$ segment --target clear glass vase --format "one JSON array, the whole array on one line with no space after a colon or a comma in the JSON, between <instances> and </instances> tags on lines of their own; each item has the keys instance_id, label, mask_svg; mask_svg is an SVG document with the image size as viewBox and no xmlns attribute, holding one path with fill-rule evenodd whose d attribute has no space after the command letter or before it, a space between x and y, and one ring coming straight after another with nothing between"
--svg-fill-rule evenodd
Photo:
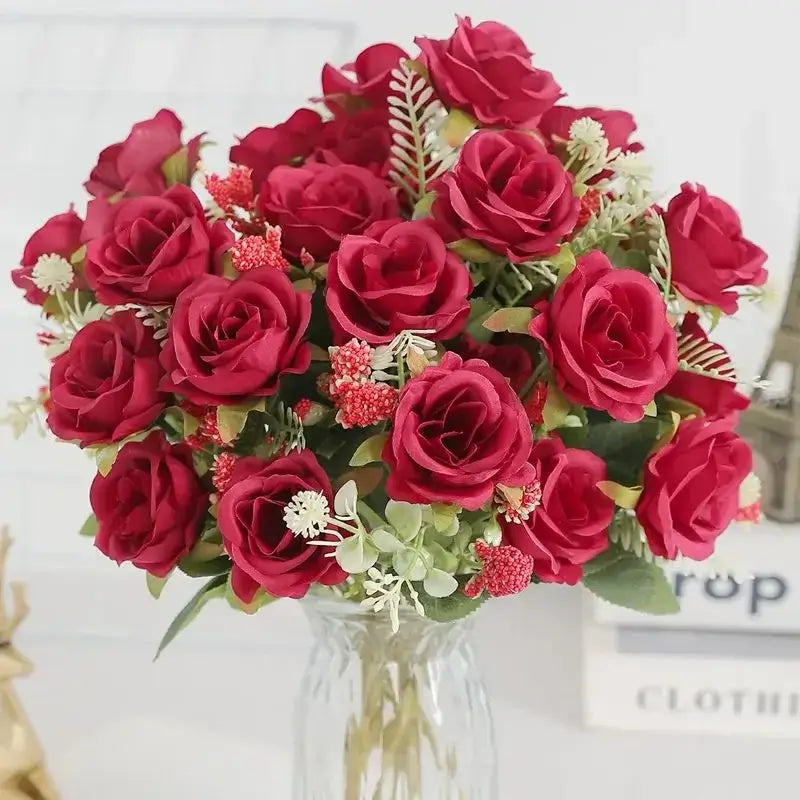
<instances>
[{"instance_id":1,"label":"clear glass vase","mask_svg":"<svg viewBox=\"0 0 800 800\"><path fill-rule=\"evenodd\" d=\"M411 609L401 611L400 631L393 634L387 613L377 614L354 603L310 597L303 602L316 638L298 699L293 800L496 800L496 757L491 716L486 695L469 640L471 622L437 623L420 617Z\"/></svg>"}]
</instances>

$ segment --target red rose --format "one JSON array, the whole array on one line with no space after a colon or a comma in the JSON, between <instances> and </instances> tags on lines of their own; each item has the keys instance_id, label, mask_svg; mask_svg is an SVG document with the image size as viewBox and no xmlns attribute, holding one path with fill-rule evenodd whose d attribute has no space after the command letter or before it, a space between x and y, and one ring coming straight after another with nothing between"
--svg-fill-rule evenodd
<instances>
[{"instance_id":1,"label":"red rose","mask_svg":"<svg viewBox=\"0 0 800 800\"><path fill-rule=\"evenodd\" d=\"M311 160L331 165L344 164L353 164L367 168L376 175L385 177L388 167L388 159L392 142L391 131L388 121L388 115L385 109L365 109L352 114L338 116L325 122L319 145L311 155Z\"/></svg>"},{"instance_id":2,"label":"red rose","mask_svg":"<svg viewBox=\"0 0 800 800\"><path fill-rule=\"evenodd\" d=\"M457 29L449 39L439 40L417 37L415 41L422 51L421 55L437 93L448 108L458 108L472 115L485 125L530 128L535 126L540 116L561 97L561 89L549 72L534 68L531 63L532 54L515 32L500 23L488 21L473 27L470 18L458 18Z\"/></svg>"},{"instance_id":3,"label":"red rose","mask_svg":"<svg viewBox=\"0 0 800 800\"><path fill-rule=\"evenodd\" d=\"M472 283L468 270L459 257L447 250L446 244L427 221L388 220L373 224L362 236L345 236L328 265L326 303L336 338L341 343L354 336L371 344L386 344L404 330L426 330L433 339L448 339L461 331L469 314L470 307L467 299L472 289Z\"/></svg>"},{"instance_id":4,"label":"red rose","mask_svg":"<svg viewBox=\"0 0 800 800\"><path fill-rule=\"evenodd\" d=\"M382 458L391 468L385 489L391 498L416 503L440 502L457 504L469 510L476 510L491 498L497 484L518 480L530 470L526 467L532 444L532 432L522 404L505 377L480 359L464 361L455 353L447 352L438 366L431 366L407 382L400 395L390 438L383 449Z\"/></svg>"},{"instance_id":5,"label":"red rose","mask_svg":"<svg viewBox=\"0 0 800 800\"><path fill-rule=\"evenodd\" d=\"M636 515L644 530L651 550L658 556L673 559L679 554L695 560L703 560L713 553L716 539L734 519L739 508L739 487L752 470L752 454L748 445L735 433L736 415L709 421L700 417L681 423L674 439L650 458L645 467L643 492L636 509Z\"/></svg>"},{"instance_id":6,"label":"red rose","mask_svg":"<svg viewBox=\"0 0 800 800\"><path fill-rule=\"evenodd\" d=\"M301 167L276 167L269 175L258 196L258 208L268 222L281 226L283 247L287 257L298 260L304 247L317 261L327 260L345 234L362 234L373 222L394 217L398 214L397 200L387 185L367 169L352 165L334 166L316 163L308 163Z\"/></svg>"},{"instance_id":7,"label":"red rose","mask_svg":"<svg viewBox=\"0 0 800 800\"><path fill-rule=\"evenodd\" d=\"M183 396L195 403L207 405L236 404L246 398L272 395L277 391L279 378L286 373L304 373L310 364L310 347L303 339L311 314L311 302L309 293L296 291L286 274L273 268L265 267L249 271L234 281L217 276L203 276L180 294L169 322L167 339L161 354L161 362L166 372L160 388Z\"/></svg>"},{"instance_id":8,"label":"red rose","mask_svg":"<svg viewBox=\"0 0 800 800\"><path fill-rule=\"evenodd\" d=\"M708 377L686 371L678 370L664 390L665 394L688 402L700 408L708 416L725 416L731 412L745 410L750 404L749 398L737 391L737 384ZM687 336L694 340L709 342L708 336L700 325L696 314L686 314L679 332L680 336ZM708 366L723 371L731 368L731 361L724 349L720 347L722 354L718 359Z\"/></svg>"},{"instance_id":9,"label":"red rose","mask_svg":"<svg viewBox=\"0 0 800 800\"><path fill-rule=\"evenodd\" d=\"M109 206L105 201L94 201L92 212L87 218L87 225L105 228L104 234L89 242L85 269L88 283L95 291L100 302L111 305L129 303L150 305L171 304L182 290L196 278L216 269L221 255L233 241L233 235L222 221L210 224L205 219L204 210L195 194L187 186L175 185L160 195L127 199ZM101 225L98 219L105 208L106 217Z\"/></svg>"},{"instance_id":10,"label":"red rose","mask_svg":"<svg viewBox=\"0 0 800 800\"><path fill-rule=\"evenodd\" d=\"M13 270L11 274L14 285L23 290L27 301L35 305L42 305L49 296L34 284L31 277L34 267L41 256L57 255L69 260L81 245L81 232L83 223L80 217L70 209L69 211L52 217L30 237L25 246L19 267ZM73 288L82 288L82 283L79 279L73 282Z\"/></svg>"},{"instance_id":11,"label":"red rose","mask_svg":"<svg viewBox=\"0 0 800 800\"><path fill-rule=\"evenodd\" d=\"M125 140L109 146L101 152L88 180L83 184L88 193L96 197L109 197L122 193L129 195L159 194L167 187L162 167L165 161L183 148L181 138L183 123L171 110L162 109L153 118L136 123ZM189 140L187 147L188 176L193 173L198 162L201 136Z\"/></svg>"},{"instance_id":12,"label":"red rose","mask_svg":"<svg viewBox=\"0 0 800 800\"><path fill-rule=\"evenodd\" d=\"M557 157L547 152L544 146L530 135L518 132L486 132L478 132L465 143L457 165L437 183L433 215L441 223L450 239L470 238L516 262L537 258L557 252L560 243L575 227L580 209L580 201L573 193L573 176L565 170Z\"/></svg>"},{"instance_id":13,"label":"red rose","mask_svg":"<svg viewBox=\"0 0 800 800\"><path fill-rule=\"evenodd\" d=\"M672 281L677 290L686 298L696 303L717 306L727 314L735 313L738 308L738 296L733 287L765 284L767 272L764 266L767 256L758 246L742 236L741 221L735 210L720 198L710 195L703 186L684 183L679 194L670 201L664 217L672 260Z\"/></svg>"},{"instance_id":14,"label":"red rose","mask_svg":"<svg viewBox=\"0 0 800 800\"><path fill-rule=\"evenodd\" d=\"M250 167L254 186L259 187L276 166L288 164L305 159L318 145L322 137L323 121L320 115L315 111L303 108L296 111L284 122L272 127L258 127L249 133L230 149L229 159L232 163Z\"/></svg>"},{"instance_id":15,"label":"red rose","mask_svg":"<svg viewBox=\"0 0 800 800\"><path fill-rule=\"evenodd\" d=\"M335 112L343 110L351 112L367 106L386 106L392 71L399 67L402 60L408 58L408 54L397 45L386 43L379 43L366 48L358 55L353 63L345 64L340 71L328 63L323 67L321 79L324 98L329 108Z\"/></svg>"},{"instance_id":16,"label":"red rose","mask_svg":"<svg viewBox=\"0 0 800 800\"><path fill-rule=\"evenodd\" d=\"M531 357L524 347L511 343L480 342L465 334L450 347L464 359L482 359L508 379L515 392L519 393L532 374L533 368Z\"/></svg>"},{"instance_id":17,"label":"red rose","mask_svg":"<svg viewBox=\"0 0 800 800\"><path fill-rule=\"evenodd\" d=\"M538 125L538 130L544 137L549 147L553 148L568 141L570 128L574 121L588 116L601 124L609 144L609 151L618 148L624 151L639 151L643 149L640 143L631 143L630 139L637 128L633 117L629 112L618 110L608 110L596 107L573 108L569 106L559 105L551 108L543 116Z\"/></svg>"},{"instance_id":18,"label":"red rose","mask_svg":"<svg viewBox=\"0 0 800 800\"><path fill-rule=\"evenodd\" d=\"M162 373L158 360L160 348L151 328L147 328L131 311L121 311L107 319L90 322L75 335L68 350L53 362L50 377L50 410L46 421L54 434L65 441L75 440L82 446L119 441L132 434L143 430L156 420L165 407L167 398L157 389Z\"/></svg>"},{"instance_id":19,"label":"red rose","mask_svg":"<svg viewBox=\"0 0 800 800\"><path fill-rule=\"evenodd\" d=\"M540 440L534 445L530 459L542 492L541 503L525 521L513 522L500 518L504 544L510 544L534 558L534 573L543 581L576 584L582 576L582 565L606 549L609 543L608 532L614 513L614 502L597 488L597 483L606 479L606 463L600 458L587 450L566 448L559 438Z\"/></svg>"},{"instance_id":20,"label":"red rose","mask_svg":"<svg viewBox=\"0 0 800 800\"><path fill-rule=\"evenodd\" d=\"M179 561L190 552L198 539L208 499L193 466L191 449L184 445L169 445L162 432L151 433L144 441L124 444L107 476L97 475L91 486L90 501L99 526L95 544L101 552L120 564L128 561L158 577L165 577Z\"/></svg>"},{"instance_id":21,"label":"red rose","mask_svg":"<svg viewBox=\"0 0 800 800\"><path fill-rule=\"evenodd\" d=\"M644 409L666 385L677 371L677 339L668 321L665 304L654 282L643 274L627 269L615 269L604 253L593 251L579 259L575 268L556 291L551 304L543 303L536 307L541 311L531 322L530 333L543 344L559 386L572 402L606 411L614 418L627 422L640 421Z\"/></svg>"},{"instance_id":22,"label":"red rose","mask_svg":"<svg viewBox=\"0 0 800 800\"><path fill-rule=\"evenodd\" d=\"M218 521L224 544L234 563L232 586L243 602L250 602L254 596L253 581L273 596L299 598L305 595L312 584L335 585L344 581L347 576L334 559L327 557L329 549L312 544L287 529L283 516L285 508L295 494L302 491L321 492L332 508L332 492L329 479L313 454L306 449L267 462L251 457L240 459L235 466L230 483L219 504Z\"/></svg>"}]
</instances>

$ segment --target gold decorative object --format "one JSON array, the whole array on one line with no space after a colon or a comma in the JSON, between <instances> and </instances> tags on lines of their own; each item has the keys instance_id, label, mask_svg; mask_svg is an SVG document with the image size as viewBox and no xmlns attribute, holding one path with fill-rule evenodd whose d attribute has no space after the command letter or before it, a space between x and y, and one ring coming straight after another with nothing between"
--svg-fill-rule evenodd
<instances>
[{"instance_id":1,"label":"gold decorative object","mask_svg":"<svg viewBox=\"0 0 800 800\"><path fill-rule=\"evenodd\" d=\"M800 248L799 250L781 325L776 332L762 375L766 380L774 376L777 367L788 369L789 385L785 398L769 400L760 388L755 391L751 407L743 414L740 429L741 434L751 442L755 456L755 470L762 482L762 509L767 517L783 522L800 522Z\"/></svg>"},{"instance_id":2,"label":"gold decorative object","mask_svg":"<svg viewBox=\"0 0 800 800\"><path fill-rule=\"evenodd\" d=\"M4 596L4 576L7 554L12 541L5 526L0 532L0 800L58 800L58 795L44 766L44 756L41 746L13 687L12 680L18 676L30 674L33 670L33 664L15 648L11 641L12 636L29 611L25 595L25 586L19 583L11 583L12 610L7 609Z\"/></svg>"}]
</instances>

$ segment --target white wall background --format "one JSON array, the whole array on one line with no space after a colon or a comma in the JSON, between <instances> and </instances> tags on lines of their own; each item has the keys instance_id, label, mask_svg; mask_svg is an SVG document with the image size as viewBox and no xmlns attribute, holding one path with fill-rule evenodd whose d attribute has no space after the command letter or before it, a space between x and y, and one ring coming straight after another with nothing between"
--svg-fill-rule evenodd
<instances>
[{"instance_id":1,"label":"white wall background","mask_svg":"<svg viewBox=\"0 0 800 800\"><path fill-rule=\"evenodd\" d=\"M783 290L793 257L800 202L800 168L797 157L800 8L795 0L557 0L405 0L400 5L363 0L83 0L0 0L0 261L13 268L27 238L47 217L83 200L81 186L100 148L124 136L131 123L166 105L175 108L191 132L208 130L221 147L206 160L221 168L233 134L280 120L318 90L318 73L324 60L340 63L374 41L391 40L409 46L414 34L448 35L455 12L504 21L522 33L541 65L553 71L573 103L625 108L634 113L660 185L669 193L684 179L701 181L740 209L748 235L770 252L773 285ZM288 799L290 704L307 641L295 608L272 609L253 620L211 611L163 663L151 668L148 654L188 588L175 586L159 605L147 598L138 575L108 567L75 532L88 512L87 488L94 470L78 451L30 436L17 443L0 430L0 521L8 521L17 540L15 569L32 583L34 614L21 641L40 666L24 696L38 722L67 799L193 796ZM479 627L479 641L497 706L504 778L502 800L534 797L667 798L686 790L686 797L744 799L779 788L794 774L791 743L583 732L579 727L578 597L573 593L548 588L494 606ZM36 389L46 368L34 337L36 316L9 283L0 279L1 403ZM780 307L752 310L721 329L744 374L757 374Z\"/></svg>"}]
</instances>

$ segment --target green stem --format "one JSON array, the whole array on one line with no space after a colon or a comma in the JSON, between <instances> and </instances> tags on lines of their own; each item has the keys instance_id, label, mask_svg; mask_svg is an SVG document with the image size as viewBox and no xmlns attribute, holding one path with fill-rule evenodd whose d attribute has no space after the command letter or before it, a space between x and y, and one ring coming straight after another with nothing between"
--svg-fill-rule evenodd
<instances>
[{"instance_id":1,"label":"green stem","mask_svg":"<svg viewBox=\"0 0 800 800\"><path fill-rule=\"evenodd\" d=\"M525 398L533 388L541 376L544 372L548 365L546 360L542 359L524 385L519 395L521 398Z\"/></svg>"}]
</instances>

